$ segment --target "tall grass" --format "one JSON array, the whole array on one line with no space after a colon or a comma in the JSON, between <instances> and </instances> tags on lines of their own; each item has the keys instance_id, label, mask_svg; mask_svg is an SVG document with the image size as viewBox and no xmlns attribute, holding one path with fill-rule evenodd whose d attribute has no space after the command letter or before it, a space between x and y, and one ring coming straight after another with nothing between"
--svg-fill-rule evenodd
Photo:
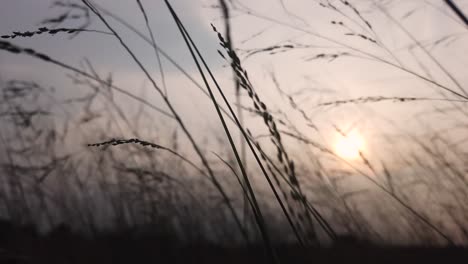
<instances>
[{"instance_id":1,"label":"tall grass","mask_svg":"<svg viewBox=\"0 0 468 264\"><path fill-rule=\"evenodd\" d=\"M323 130L299 103L297 97L283 90L275 74L270 75L280 97L287 102L288 111L271 107L243 61L264 54L274 55L296 50L317 48L312 44L286 43L246 50L235 49L229 17L234 13L246 14L335 45L335 50L309 56L303 59L311 63L326 59L332 62L347 57L371 61L405 73L438 90L440 97L389 96L385 95L322 101L313 106L315 111L349 106L361 106L378 103L416 104L424 100L451 106L422 114L461 117L450 130L466 131L468 97L466 85L455 77L441 61L381 4L371 5L405 34L434 68L413 69L384 43L378 30L360 9L349 1L317 1L317 6L335 14L331 25L347 32L339 40L311 30L305 25L281 21L234 2L219 1L224 20L225 35L212 25L220 43L219 53L233 72L235 103L230 100L231 91L221 83L180 16L168 0L164 1L199 75L193 76L180 65L158 45L159 36L151 24L152 12L139 0L135 1L135 7L145 24L147 33L143 33L123 19L91 1L83 0L81 4L56 3L61 7L84 11L85 24L73 28L40 28L36 31L5 33L0 41L0 50L18 55L25 55L59 67L68 72L75 85L83 90L85 96L59 101L51 91L32 81L13 80L2 83L0 117L5 128L0 132L1 156L0 215L18 223L35 225L49 229L63 222L94 236L104 229L137 230L142 226L158 232L167 232L188 243L205 240L221 243L263 243L271 262L278 262L275 244L285 241L307 247L340 240L341 234L346 233L383 243L391 241L394 234L421 244L430 243L466 244L468 237L466 198L468 194L465 137L458 141L443 131L427 129L426 134L401 133L398 139L389 137L387 143L406 143L412 148L392 161L380 161L360 151L358 163L340 157L326 144L319 140ZM84 34L92 40L93 34L110 34L145 76L165 107L158 106L114 83L112 75L100 76L89 60L81 69L33 49L14 44L15 38L53 37L58 34ZM170 63L210 101L224 133L226 144L220 147L228 156L207 152L169 96L164 63ZM117 31L115 23L122 25L151 47L161 80L157 79ZM182 133L184 138L170 137L168 133L146 133L141 124L152 124L151 129L164 131L164 125L153 121L155 115L166 116ZM115 92L136 101L141 107L135 117L113 97ZM345 183L359 176L367 180L365 188L357 189ZM90 16L95 16L107 31L92 30L87 22ZM260 123L266 134L252 132L247 114ZM430 74L438 70L451 84L444 84ZM188 141L191 150L177 148L180 140ZM67 16L46 21L60 25ZM335 132L346 138L346 132L334 124ZM415 193L421 188L427 197L423 200ZM281 3L291 18L301 20ZM307 129L313 129L319 136L313 139ZM307 130L297 125L297 119L306 124ZM366 45L356 46L351 43L362 40ZM194 158L183 152L195 152ZM263 180L268 188L260 188ZM400 163L396 172L393 163ZM375 214L372 220L365 214ZM402 168L412 171L406 175Z\"/></svg>"}]
</instances>

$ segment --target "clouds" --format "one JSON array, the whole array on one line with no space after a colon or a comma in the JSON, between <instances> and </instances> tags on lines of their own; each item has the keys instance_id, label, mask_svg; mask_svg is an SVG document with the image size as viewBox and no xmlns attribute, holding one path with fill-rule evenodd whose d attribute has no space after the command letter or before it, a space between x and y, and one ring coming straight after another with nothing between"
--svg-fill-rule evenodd
<instances>
[{"instance_id":1,"label":"clouds","mask_svg":"<svg viewBox=\"0 0 468 264\"><path fill-rule=\"evenodd\" d=\"M289 23L289 27L237 12L232 12L232 22L235 45L239 49L262 48L281 43L293 42L311 46L277 54L264 53L253 56L244 62L253 81L262 94L269 99L271 105L278 101L275 89L271 89L271 81L265 68L271 68L279 75L278 79L287 91L293 92L312 85L303 84L303 76L318 83L317 90L325 87L338 91L331 95L323 95L310 90L308 94L316 100L330 100L371 95L394 96L403 95L425 95L434 91L423 81L405 72L374 60L362 60L351 56L331 62L321 61L305 62L303 58L327 52L349 51L307 32L318 33L391 61L393 60L382 47L345 34L350 30L360 30L360 26L352 27L359 19L349 20L337 13L320 7L317 1L284 1L288 10L283 9L281 1L260 0L242 2L265 16ZM32 48L71 65L80 65L85 57L89 59L100 74L113 73L116 80L134 93L146 79L136 64L113 36L84 32L72 40L66 35L44 35L22 39L14 39L15 44ZM230 92L230 69L221 68L223 62L216 50L220 48L215 34L209 26L213 22L219 29L223 28L219 10L206 8L210 4L216 4L217 0L170 0L210 65L226 85L225 89ZM163 1L142 0L158 43L166 52L190 74L198 76L193 61ZM58 86L64 95L76 90L60 69L27 57L13 55L0 52L0 68L3 78L33 79L48 85ZM37 23L47 17L55 16L64 10L49 8L53 0L4 0L0 12L0 34L9 34L13 31L33 30L39 27ZM419 73L424 71L419 67L420 62L430 66L432 76L445 84L451 85L442 72L432 65L421 53L417 54L419 62L405 49L397 49L405 46L411 41L379 12L367 12L371 1L353 1L365 10L364 16L374 25L374 29L391 50L405 62L405 66ZM419 39L429 39L451 32L446 26L452 23L444 14L429 6L421 9L407 20L401 20ZM151 46L117 21L107 16L109 22L153 75L159 83L160 78L155 54ZM165 71L170 78L172 96L179 101L181 107L197 93L196 102L211 108L210 102L193 87L180 72L163 59ZM94 2L120 17L147 36L147 32L143 18L135 1L121 0L95 0ZM456 60L459 52L465 50L459 42L452 42L450 49L433 49L434 54L465 84L467 78L455 67L462 68L462 61ZM394 5L390 11L398 18L412 8L414 4ZM90 28L109 31L95 16ZM332 20L344 20L348 28L331 24ZM63 26L72 27L77 26L78 22L72 21ZM250 41L241 42L266 29ZM300 20L306 20L310 26L304 26ZM352 16L350 9L344 9L348 16ZM384 110L393 113L395 106ZM304 28L308 31L299 31L293 27ZM189 95L188 90L196 92ZM424 24L422 28L417 22Z\"/></svg>"},{"instance_id":2,"label":"clouds","mask_svg":"<svg viewBox=\"0 0 468 264\"><path fill-rule=\"evenodd\" d=\"M15 38L12 42L23 47L29 47L65 63L79 67L85 58L92 62L98 73L105 75L112 72L116 80L121 81L125 88L136 93L146 77L115 37L91 32L83 32L71 40L67 34L47 35L41 35L30 38ZM64 71L55 66L46 64L33 58L0 52L0 68L4 79L20 79L33 80L43 84L58 87L58 92L63 96L72 96L79 93L66 76ZM158 45L189 73L195 70L194 64L179 32L163 1L150 1L142 0ZM59 7L51 8L53 0L19 0L2 2L0 21L0 35L9 34L14 31L31 31L40 26L39 22L46 18L55 17L67 10ZM210 26L210 18L204 14L205 9L199 1L187 0L173 0L171 2L176 10L209 62L215 69L220 65L221 59L217 53L218 43L216 36ZM133 32L111 17L105 16L113 28L119 33L126 43L153 75L156 80L160 80L154 49ZM136 28L144 34L148 35L144 20L135 1L119 0L101 0L93 2L99 6L103 7ZM181 79L185 79L167 60L163 59L164 68L173 83L181 83ZM92 23L88 28L105 31L109 31L98 18L92 16ZM81 21L71 21L59 26L72 28L81 25ZM183 86L172 90L173 96L177 98L179 94L183 92L188 85Z\"/></svg>"},{"instance_id":3,"label":"clouds","mask_svg":"<svg viewBox=\"0 0 468 264\"><path fill-rule=\"evenodd\" d=\"M111 66L125 67L131 65L128 61L128 57L120 56L124 53L122 48L115 39L106 35L97 35L93 33L82 33L80 36L70 41L67 36L39 36L29 39L16 39L14 43L28 45L58 58L65 58L77 62L83 57L91 57L96 61ZM8 34L13 31L24 30L34 30L44 18L56 16L65 10L59 8L49 9L53 1L49 0L30 1L20 0L2 3L2 9L0 29L1 34ZM188 64L188 52L176 27L163 1L142 1L146 8L158 44L182 64ZM209 28L209 20L204 17L201 5L198 1L180 0L171 1L197 43L202 47L209 47L204 50L212 50L217 43L214 35ZM135 1L127 1L119 0L115 1L103 0L95 2L100 6L104 7L137 28L147 36L147 31L141 14ZM138 52L144 62L151 63L154 56L147 56L154 53L151 47L116 21L107 17L112 26L120 33L126 42ZM94 17L90 28L107 30L99 20ZM76 27L79 23L68 22L65 26ZM214 56L216 49L212 53L208 53L209 58Z\"/></svg>"}]
</instances>

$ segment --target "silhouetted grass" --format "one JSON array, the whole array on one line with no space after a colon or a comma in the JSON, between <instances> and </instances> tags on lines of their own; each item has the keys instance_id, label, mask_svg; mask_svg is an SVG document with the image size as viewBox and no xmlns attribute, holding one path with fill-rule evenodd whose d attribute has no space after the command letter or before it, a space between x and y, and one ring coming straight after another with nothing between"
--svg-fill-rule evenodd
<instances>
[{"instance_id":1,"label":"silhouetted grass","mask_svg":"<svg viewBox=\"0 0 468 264\"><path fill-rule=\"evenodd\" d=\"M421 101L450 104L451 108L435 108L434 115L468 118L466 88L431 52L427 45L421 42L381 5L375 7L414 42L412 48L418 48L451 83L455 89L434 79L429 69L418 71L408 67L384 42L369 19L350 1L317 1L318 5L337 15L331 22L344 39L334 39L308 29L306 20L303 27L266 16L233 2L220 0L225 29L224 35L212 24L222 49L217 52L228 64L234 74L234 91L221 85L178 13L167 0L165 2L198 71L194 77L157 45L158 36L151 24L151 13L140 0L135 1L146 27L148 37L121 18L90 1L82 0L83 5L58 1L54 5L68 11L42 22L55 27L1 35L0 50L19 55L25 55L53 64L73 73L69 78L85 94L58 102L52 92L33 82L13 80L3 84L0 102L0 120L5 123L0 134L0 216L9 220L0 222L0 229L7 230L0 235L0 260L27 262L36 259L47 263L49 252L55 253L59 262L74 261L120 262L143 261L147 258L176 263L202 260L208 263L230 256L232 262L265 262L261 248L266 249L269 263L299 261L339 263L371 255L377 262L394 257L393 262L410 250L404 260L431 262L435 257L427 257L432 250L377 247L400 235L422 245L438 244L441 237L451 245L468 242L468 211L464 202L468 198L465 155L462 145L467 139L454 140L444 133L467 130L464 118L445 131L427 129L424 134L399 135L414 149L403 155L397 154L401 168L410 168L416 175L406 175L387 160L380 160L361 151L357 161L349 161L339 157L321 138L325 130L298 100L299 94L285 93L274 73L270 73L274 86L291 111L273 109L260 88L253 85L253 77L242 61L253 56L272 55L301 49L314 52L303 59L312 63L317 59L358 58L374 61L409 74L443 91L440 98L393 96L365 96L349 99L323 101L314 105L319 113L324 106L341 107L386 101L415 103ZM111 74L102 77L87 59L82 70L31 48L24 48L14 44L15 38L40 35L75 34L85 32L111 35L145 75L168 111L116 85ZM169 95L163 58L172 65L212 102L227 142L219 147L228 155L213 151L215 159L211 159L202 143L186 125L183 116L175 107ZM230 22L231 12L238 12L269 21L329 42L336 47L326 47L289 41L252 49L234 49ZM152 48L161 79L159 83L115 28L109 18L126 27ZM178 127L171 138L145 132L146 125L167 129L167 124L154 122L156 114L166 117ZM142 105L136 117L115 100L113 91L125 95ZM246 126L242 116L247 111L266 133L258 135ZM389 57L378 55L347 43L357 37ZM199 161L194 161L179 144L177 131L181 131ZM96 16L110 32L88 30L90 15ZM372 184L361 188L347 186L346 179L361 176ZM83 24L74 28L58 27L62 22L85 19ZM415 192L419 186L427 188L428 198L422 202ZM282 0L282 8L290 18L301 21ZM100 148L67 148L72 142ZM466 252L450 247L447 252L466 257ZM268 190L260 191L259 178L266 180ZM347 133L329 120L337 133L345 137ZM448 37L432 42L437 46L449 41ZM235 91L236 101L234 105L227 96ZM385 226L377 229L372 221L381 221ZM68 117L59 123L57 111ZM366 215L369 211L375 215L371 222ZM379 242L364 242L352 236ZM307 128L295 125L299 119ZM331 242L331 249L320 248ZM398 140L389 138L387 143L392 144ZM245 93L247 102L239 100ZM377 189L387 196L378 196ZM244 51L244 59L237 54ZM393 233L396 229L406 234ZM239 134L240 142L233 140Z\"/></svg>"}]
</instances>

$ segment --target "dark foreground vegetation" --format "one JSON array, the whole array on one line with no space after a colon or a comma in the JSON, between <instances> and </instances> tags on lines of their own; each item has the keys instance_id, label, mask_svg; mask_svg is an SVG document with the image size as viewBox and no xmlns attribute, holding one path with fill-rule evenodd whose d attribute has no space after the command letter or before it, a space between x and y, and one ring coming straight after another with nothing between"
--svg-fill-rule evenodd
<instances>
[{"instance_id":1,"label":"dark foreground vegetation","mask_svg":"<svg viewBox=\"0 0 468 264\"><path fill-rule=\"evenodd\" d=\"M155 234L155 230L143 229L138 232L134 231L107 232L90 237L74 233L65 225L60 225L47 234L39 234L34 228L27 226L18 226L6 221L0 221L0 263L94 263L98 264L113 263L270 263L266 257L263 246L255 244L247 246L223 246L205 241L200 241L187 244L172 237ZM377 245L344 236L329 246L304 248L294 244L281 244L273 245L277 253L277 258L283 263L410 263L468 263L468 249L458 247L428 247L412 246L408 247Z\"/></svg>"},{"instance_id":2,"label":"dark foreground vegetation","mask_svg":"<svg viewBox=\"0 0 468 264\"><path fill-rule=\"evenodd\" d=\"M312 0L313 6L331 17L323 19L329 30L318 33L303 19L289 11L287 1L278 1L289 22L270 17L237 1L218 1L209 7L222 14L222 19L208 27L217 51L206 51L194 40L198 37L188 29L184 9L174 8L169 0L161 1L151 9L146 6L151 1L131 1L143 28L137 28L118 15L90 0L52 2L63 13L43 21L36 30L1 32L0 51L8 56L22 56L64 72L74 92L69 96L27 77L0 79L0 220L0 263L444 263L467 263L468 227L468 87L456 70L467 61L453 61L434 54L439 49L457 47L466 38L465 15L452 1L439 2L421 1L408 8L399 1ZM245 62L264 55L272 57L296 53L301 52L296 67L306 69L314 62L336 63L346 61L339 68L345 76L344 65L366 61L399 73L425 88L433 88L427 96L403 95L384 90L386 94L323 100L321 91L328 91L319 82L315 88L281 87L280 76L289 72L269 72L268 81L256 79L262 73L251 71ZM45 53L34 46L34 38L47 38L73 43L75 37L84 38L101 48L94 35L113 42L151 86L154 97L138 95L133 86L121 87L117 77L85 58L78 67L64 58ZM371 111L353 120L346 130L327 113L336 108L354 107L359 108L385 102L397 111L400 104L410 106L425 103L422 113L409 119L407 126L420 122L417 130L408 131L377 115L373 128L385 120L387 126L381 130L382 142L369 152L360 147L351 155L341 154L327 140L333 133L346 140L354 128L371 117ZM261 47L236 47L231 29L235 17L244 17L272 24L242 41L246 42L259 37L270 28L285 28L301 35L274 44L259 42ZM404 20L418 15L425 8L432 8L464 31L422 41L406 28ZM168 28L186 52L185 65L181 65L158 45L158 32L151 19L153 9L166 14L172 27ZM398 29L407 41L402 47L390 47L388 43L401 41L402 36L385 39L386 27L379 28L368 18L373 12ZM185 89L193 89L210 105L197 113L192 105L182 107L178 100L188 97ZM130 46L137 39L147 49L143 60L140 48ZM231 85L222 84L223 62ZM211 131L201 129L209 120L218 126ZM183 79L189 84L171 87L169 83ZM222 62L207 58L206 53L219 55ZM390 12L394 6L402 14L395 16ZM277 100L267 99L272 90ZM148 63L153 63L157 71L150 70ZM352 120L355 112L344 116ZM304 79L312 82L313 74ZM450 70L444 64L455 64ZM191 120L196 113L200 120ZM410 81L405 87L415 87Z\"/></svg>"}]
</instances>

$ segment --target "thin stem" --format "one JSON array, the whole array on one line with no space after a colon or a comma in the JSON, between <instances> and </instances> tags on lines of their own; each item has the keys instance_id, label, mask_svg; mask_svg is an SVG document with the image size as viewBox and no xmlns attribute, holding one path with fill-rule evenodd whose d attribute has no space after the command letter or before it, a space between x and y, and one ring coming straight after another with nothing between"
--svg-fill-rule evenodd
<instances>
[{"instance_id":1,"label":"thin stem","mask_svg":"<svg viewBox=\"0 0 468 264\"><path fill-rule=\"evenodd\" d=\"M415 76L425 81L433 84L455 95L464 99L468 100L468 96L459 93L448 87L430 79L419 74L411 70L392 62L386 60L376 55L359 49L334 39L330 37L325 36L318 33L307 30L294 25L289 24L273 18L253 12L249 10L247 11L242 11L249 15L268 21L270 21L282 26L290 28L319 38L341 46L348 49L356 52L365 56L364 58L376 60L383 63L403 71Z\"/></svg>"},{"instance_id":2,"label":"thin stem","mask_svg":"<svg viewBox=\"0 0 468 264\"><path fill-rule=\"evenodd\" d=\"M139 5L140 11L141 11L143 15L145 20L146 26L150 34L151 38L152 45L154 49L156 56L161 76L162 85L164 90L164 93L167 97L167 88L165 79L165 75L160 56L159 51L157 47L154 35L152 30L149 24L149 20L147 16L146 12L141 2L141 0L137 0L137 4Z\"/></svg>"},{"instance_id":3,"label":"thin stem","mask_svg":"<svg viewBox=\"0 0 468 264\"><path fill-rule=\"evenodd\" d=\"M232 214L242 234L247 238L246 234L241 225L237 215L227 195L222 186L216 178L205 156L204 155L183 121L173 106L169 99L164 93L161 88L157 85L155 81L152 77L147 70L129 47L123 40L120 36L110 25L107 21L95 7L87 0L82 0L83 3L90 8L93 13L97 16L114 35L120 43L150 81L153 87L159 94L162 98L177 122L180 126L182 130L187 137L206 170L207 170L212 182L218 190L222 196L225 202Z\"/></svg>"}]
</instances>

